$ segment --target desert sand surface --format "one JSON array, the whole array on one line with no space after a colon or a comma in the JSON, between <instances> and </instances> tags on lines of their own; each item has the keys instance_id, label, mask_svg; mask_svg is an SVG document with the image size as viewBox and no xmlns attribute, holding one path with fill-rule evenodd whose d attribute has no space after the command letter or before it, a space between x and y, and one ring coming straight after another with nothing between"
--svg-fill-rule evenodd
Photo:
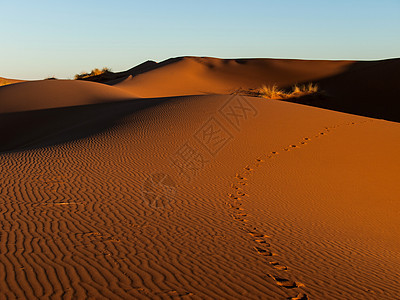
<instances>
[{"instance_id":1,"label":"desert sand surface","mask_svg":"<svg viewBox=\"0 0 400 300\"><path fill-rule=\"evenodd\" d=\"M230 94L235 88L250 88L263 82L256 76L243 80L244 65L235 61L211 59L214 67L204 66L204 58L173 59L159 68L152 63L146 64L113 86L85 81L39 81L0 87L1 152L0 157L0 299L350 299L399 299L400 249L399 124L363 116L340 112L295 103ZM353 62L311 62L308 71L304 61L255 60L248 63L254 70L258 68L281 86L303 81L329 80L345 72ZM377 96L375 101L390 101ZM274 79L271 64L277 71Z\"/></svg>"}]
</instances>

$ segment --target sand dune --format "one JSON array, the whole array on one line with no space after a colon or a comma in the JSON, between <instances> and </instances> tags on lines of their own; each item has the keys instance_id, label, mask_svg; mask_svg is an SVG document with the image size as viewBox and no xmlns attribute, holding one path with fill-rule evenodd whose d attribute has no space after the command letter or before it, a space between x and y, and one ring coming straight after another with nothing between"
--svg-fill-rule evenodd
<instances>
[{"instance_id":1,"label":"sand dune","mask_svg":"<svg viewBox=\"0 0 400 300\"><path fill-rule=\"evenodd\" d=\"M397 68L391 61L370 63L269 60L225 60L198 58L176 58L160 63L149 62L111 78L115 86L91 82L51 80L21 83L0 87L0 299L340 299L395 299L399 297L398 281L400 265L400 221L399 156L400 125L396 123L281 101L232 95L175 96L205 93L227 93L238 87L249 88L261 84L266 78L283 86L306 80L318 81L330 92L337 82L343 89L351 87L340 81L347 77L361 78L374 70L393 71ZM358 111L367 113L373 106L372 102Z\"/></svg>"},{"instance_id":2,"label":"sand dune","mask_svg":"<svg viewBox=\"0 0 400 300\"><path fill-rule=\"evenodd\" d=\"M126 100L136 98L131 94L114 87L92 82L64 80L45 80L41 81L36 81L26 82L0 87L0 113L5 113L47 109L51 108L93 104Z\"/></svg>"},{"instance_id":3,"label":"sand dune","mask_svg":"<svg viewBox=\"0 0 400 300\"><path fill-rule=\"evenodd\" d=\"M316 82L328 96L320 101L309 102L309 98L294 100L301 103L349 113L395 121L400 121L399 109L400 105L398 100L400 92L400 59L394 59L378 61L326 61L275 59L227 59L188 57L182 57L168 60L158 64L150 63L148 68L139 68L142 72L119 73L126 80L109 81L117 86L143 97L155 97L206 94L229 94L239 89L259 88L263 85L276 85L283 88L288 88L297 83Z\"/></svg>"},{"instance_id":4,"label":"sand dune","mask_svg":"<svg viewBox=\"0 0 400 300\"><path fill-rule=\"evenodd\" d=\"M400 132L399 124L375 120L288 103L252 98L232 98L228 96L175 97L137 111L135 100L123 102L125 111L132 111L115 121L115 112L122 103L111 104L103 114L113 120L113 126L86 138L43 148L38 142L31 150L1 155L0 166L2 170L1 187L2 226L0 267L7 276L0 281L0 297L42 298L47 297L129 299L166 299L173 298L206 299L285 299L289 297L307 299L390 299L397 296L398 255L400 246L396 238L400 225L395 213L399 209L395 150ZM203 134L210 126L222 130L226 139L219 143L208 143ZM229 115L229 106L240 103L251 111L237 123ZM184 168L180 160L190 148L196 160ZM377 142L371 148L371 138Z\"/></svg>"},{"instance_id":5,"label":"sand dune","mask_svg":"<svg viewBox=\"0 0 400 300\"><path fill-rule=\"evenodd\" d=\"M153 65L151 70L133 77L129 77L116 86L133 92L142 97L155 97L204 94L228 94L240 88L256 88L267 83L272 83L282 86L290 85L297 82L310 81L340 73L353 62L347 61L318 61L263 59L226 59L191 57L181 57L162 62L156 69Z\"/></svg>"}]
</instances>

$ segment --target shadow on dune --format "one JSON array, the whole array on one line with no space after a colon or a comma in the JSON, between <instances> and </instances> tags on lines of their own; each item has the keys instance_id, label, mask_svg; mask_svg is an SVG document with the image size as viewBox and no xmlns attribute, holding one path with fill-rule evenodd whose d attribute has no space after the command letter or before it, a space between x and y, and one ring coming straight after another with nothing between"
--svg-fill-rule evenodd
<instances>
[{"instance_id":1,"label":"shadow on dune","mask_svg":"<svg viewBox=\"0 0 400 300\"><path fill-rule=\"evenodd\" d=\"M300 98L287 100L293 102L323 108L348 113L392 121L400 122L400 59L390 59L381 61L370 61L356 62L352 64L343 72L339 74L316 81L322 90L326 92L327 96L322 98L309 96Z\"/></svg>"},{"instance_id":2,"label":"shadow on dune","mask_svg":"<svg viewBox=\"0 0 400 300\"><path fill-rule=\"evenodd\" d=\"M0 153L12 152L32 149L56 145L98 134L116 125L126 116L143 109L157 105L166 100L163 98L159 99L145 99L88 105L48 109L31 111L0 114Z\"/></svg>"}]
</instances>

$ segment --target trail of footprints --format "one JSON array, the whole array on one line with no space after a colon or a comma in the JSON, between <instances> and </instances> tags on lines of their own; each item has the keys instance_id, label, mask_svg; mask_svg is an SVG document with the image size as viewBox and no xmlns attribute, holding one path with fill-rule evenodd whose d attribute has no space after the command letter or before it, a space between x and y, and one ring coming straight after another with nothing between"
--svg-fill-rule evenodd
<instances>
[{"instance_id":1,"label":"trail of footprints","mask_svg":"<svg viewBox=\"0 0 400 300\"><path fill-rule=\"evenodd\" d=\"M232 217L243 225L242 229L246 231L251 236L254 243L253 250L261 256L264 257L272 272L267 275L272 278L277 285L285 289L289 289L294 291L296 295L287 299L296 300L305 300L309 299L308 295L304 293L301 289L305 285L289 278L288 267L280 262L274 259L275 254L271 249L270 236L258 231L256 227L252 226L246 218L247 214L241 206L244 200L250 196L245 192L245 188L249 183L249 178L254 171L258 167L268 159L272 159L279 156L279 151L273 151L265 155L255 159L253 167L249 165L245 166L242 172L235 174L234 183L231 184L232 192L228 194L229 200L227 204L232 213ZM365 120L357 123L353 122L326 127L322 131L311 137L304 137L301 141L296 144L292 144L280 150L282 151L289 151L297 149L306 145L314 138L319 138L325 136L334 129L343 126L349 126L364 123L369 121Z\"/></svg>"}]
</instances>

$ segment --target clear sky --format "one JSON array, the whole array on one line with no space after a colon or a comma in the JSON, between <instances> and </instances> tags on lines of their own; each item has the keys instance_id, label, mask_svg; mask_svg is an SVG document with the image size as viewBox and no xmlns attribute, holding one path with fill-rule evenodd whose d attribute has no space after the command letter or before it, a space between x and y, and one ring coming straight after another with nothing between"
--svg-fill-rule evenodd
<instances>
[{"instance_id":1,"label":"clear sky","mask_svg":"<svg viewBox=\"0 0 400 300\"><path fill-rule=\"evenodd\" d=\"M0 0L0 77L28 79L41 79L46 77L71 78L77 73L107 66L114 71L122 71L147 60L159 61L172 57L187 55L222 57L267 57L321 59L357 59L361 60L400 57L400 0L274 0L248 0L244 1L206 0L201 1L115 0L68 0Z\"/></svg>"}]
</instances>

